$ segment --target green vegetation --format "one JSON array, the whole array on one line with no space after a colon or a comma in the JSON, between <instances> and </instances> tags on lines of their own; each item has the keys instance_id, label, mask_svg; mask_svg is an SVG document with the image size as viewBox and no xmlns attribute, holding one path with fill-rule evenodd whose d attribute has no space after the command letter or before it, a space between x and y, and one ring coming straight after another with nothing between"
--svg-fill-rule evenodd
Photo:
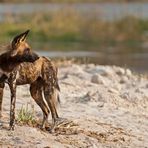
<instances>
[{"instance_id":1,"label":"green vegetation","mask_svg":"<svg viewBox=\"0 0 148 148\"><path fill-rule=\"evenodd\" d=\"M17 121L18 123L23 124L31 125L35 124L34 113L34 109L32 108L33 109L29 109L28 103L26 107L23 107L23 105L19 111Z\"/></svg>"},{"instance_id":2,"label":"green vegetation","mask_svg":"<svg viewBox=\"0 0 148 148\"><path fill-rule=\"evenodd\" d=\"M34 49L55 50L66 50L67 47L71 50L75 50L79 45L82 50L86 50L91 48L91 50L98 50L99 48L114 47L121 47L125 48L129 47L130 49L134 47L133 49L139 48L139 46L148 39L148 33L147 35L148 27L148 20L144 20L131 16L123 18L120 20L113 22L104 21L98 18L98 17L95 13L91 16L85 17L71 9L67 8L67 9L50 13L35 14L14 16L9 15L5 16L5 21L1 22L0 25L1 30L0 35L0 43L6 43L11 38L19 32L21 32L29 28L31 29L31 34L30 32L29 40ZM70 46L73 44L74 42L74 46Z\"/></svg>"}]
</instances>

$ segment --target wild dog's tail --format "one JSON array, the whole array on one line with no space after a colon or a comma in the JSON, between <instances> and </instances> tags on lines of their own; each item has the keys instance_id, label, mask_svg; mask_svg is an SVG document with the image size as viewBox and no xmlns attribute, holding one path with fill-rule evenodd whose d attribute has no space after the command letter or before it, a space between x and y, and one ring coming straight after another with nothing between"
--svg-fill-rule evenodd
<instances>
[{"instance_id":1,"label":"wild dog's tail","mask_svg":"<svg viewBox=\"0 0 148 148\"><path fill-rule=\"evenodd\" d=\"M60 98L59 91L60 93L60 87L57 79L55 87L56 89L56 95L57 101L56 105L57 103L60 104L61 103Z\"/></svg>"},{"instance_id":2,"label":"wild dog's tail","mask_svg":"<svg viewBox=\"0 0 148 148\"><path fill-rule=\"evenodd\" d=\"M55 86L58 91L60 92L60 87L57 79L56 84L56 86Z\"/></svg>"},{"instance_id":3,"label":"wild dog's tail","mask_svg":"<svg viewBox=\"0 0 148 148\"><path fill-rule=\"evenodd\" d=\"M47 83L51 83L52 87L53 85L54 91L53 89L54 93L53 91L54 94L53 98L54 98L53 100L55 105L57 106L61 102L60 99L59 95L60 89L58 82L58 75L57 77L58 73L58 69L53 62L49 59L45 57L42 58L45 60L43 67L44 68L43 70L45 73L44 72L45 78L46 79L50 82Z\"/></svg>"},{"instance_id":4,"label":"wild dog's tail","mask_svg":"<svg viewBox=\"0 0 148 148\"><path fill-rule=\"evenodd\" d=\"M57 93L57 103L60 104L61 103L59 94L60 90L60 87L58 81L57 74L58 76L58 69L55 65L56 78L56 82L55 80L56 84L55 82L55 87L58 92Z\"/></svg>"}]
</instances>

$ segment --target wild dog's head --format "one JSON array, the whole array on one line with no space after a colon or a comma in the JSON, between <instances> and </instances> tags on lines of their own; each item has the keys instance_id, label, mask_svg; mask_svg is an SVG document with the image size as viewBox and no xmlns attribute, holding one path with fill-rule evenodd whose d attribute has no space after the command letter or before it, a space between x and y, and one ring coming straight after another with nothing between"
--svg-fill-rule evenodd
<instances>
[{"instance_id":1,"label":"wild dog's head","mask_svg":"<svg viewBox=\"0 0 148 148\"><path fill-rule=\"evenodd\" d=\"M26 38L29 32L29 30L26 31L20 34L15 37L14 38L11 43L10 48L10 54L11 58L12 58L17 61L20 62L33 62L39 58L38 55L33 52L32 51L30 47L26 41Z\"/></svg>"},{"instance_id":2,"label":"wild dog's head","mask_svg":"<svg viewBox=\"0 0 148 148\"><path fill-rule=\"evenodd\" d=\"M32 62L36 61L39 57L38 55L33 52L32 51L30 47L26 41L26 38L29 32L29 30L28 30L23 33L20 34L15 37L14 38L11 43L8 47L7 51L0 55L0 81L6 79L6 75L8 78L8 76L17 66L23 62Z\"/></svg>"}]
</instances>

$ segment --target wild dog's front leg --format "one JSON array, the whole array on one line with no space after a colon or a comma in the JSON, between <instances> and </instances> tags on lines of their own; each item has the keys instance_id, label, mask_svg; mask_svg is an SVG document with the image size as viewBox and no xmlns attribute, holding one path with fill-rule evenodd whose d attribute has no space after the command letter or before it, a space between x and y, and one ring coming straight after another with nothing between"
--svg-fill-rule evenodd
<instances>
[{"instance_id":1,"label":"wild dog's front leg","mask_svg":"<svg viewBox=\"0 0 148 148\"><path fill-rule=\"evenodd\" d=\"M16 97L16 83L15 82L11 82L10 84L9 82L9 85L11 93L11 98L10 111L10 125L9 123L10 127L10 130L14 130L15 122L15 111Z\"/></svg>"},{"instance_id":2,"label":"wild dog's front leg","mask_svg":"<svg viewBox=\"0 0 148 148\"><path fill-rule=\"evenodd\" d=\"M0 118L2 115L2 107L3 97L4 85L5 87L4 83L0 83Z\"/></svg>"}]
</instances>

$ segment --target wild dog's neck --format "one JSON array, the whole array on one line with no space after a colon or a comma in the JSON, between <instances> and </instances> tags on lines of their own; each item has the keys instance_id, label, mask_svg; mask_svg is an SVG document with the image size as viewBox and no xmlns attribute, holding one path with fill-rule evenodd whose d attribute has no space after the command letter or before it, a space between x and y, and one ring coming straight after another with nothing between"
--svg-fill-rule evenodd
<instances>
[{"instance_id":1,"label":"wild dog's neck","mask_svg":"<svg viewBox=\"0 0 148 148\"><path fill-rule=\"evenodd\" d=\"M18 60L14 57L11 57L9 52L5 53L4 52L1 56L0 54L0 69L4 70L2 71L10 72L14 70L20 63L21 62L17 61Z\"/></svg>"}]
</instances>

